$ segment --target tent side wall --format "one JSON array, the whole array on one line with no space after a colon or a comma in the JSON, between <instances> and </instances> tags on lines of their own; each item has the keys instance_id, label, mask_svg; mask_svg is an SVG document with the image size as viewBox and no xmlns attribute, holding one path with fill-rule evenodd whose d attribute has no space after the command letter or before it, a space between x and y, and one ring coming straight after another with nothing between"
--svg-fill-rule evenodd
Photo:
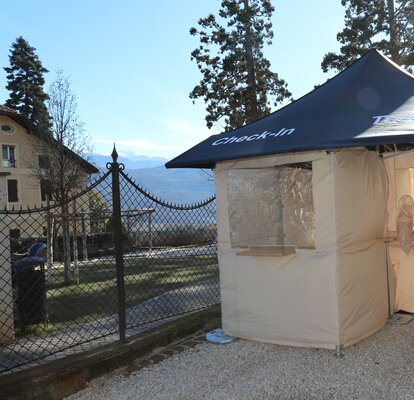
<instances>
[{"instance_id":1,"label":"tent side wall","mask_svg":"<svg viewBox=\"0 0 414 400\"><path fill-rule=\"evenodd\" d=\"M386 170L383 162L374 152L346 150L335 153L334 175L337 252L337 279L338 301L339 335L339 343L346 346L354 343L370 335L382 327L386 322L388 313L385 251L384 242L376 239L386 233L387 217L387 203L388 195Z\"/></svg>"},{"instance_id":2,"label":"tent side wall","mask_svg":"<svg viewBox=\"0 0 414 400\"><path fill-rule=\"evenodd\" d=\"M412 268L414 260L414 252L412 246L408 254L405 253L398 240L389 243L390 262L390 281L392 282L391 291L394 311L403 310L411 313L414 312L414 269ZM396 154L392 157L386 158L385 163L390 184L389 191L388 211L389 215L388 230L396 233L397 229L397 218L399 211L399 199L403 196L408 195L414 197L414 152L409 152Z\"/></svg>"},{"instance_id":3,"label":"tent side wall","mask_svg":"<svg viewBox=\"0 0 414 400\"><path fill-rule=\"evenodd\" d=\"M223 327L226 333L238 337L273 343L322 348L335 348L338 340L338 325L337 306L335 228L333 194L334 187L331 156L323 152L286 156L277 156L231 162L218 163L215 172L216 192L217 196L218 250L220 273ZM240 248L232 248L230 236L228 187L230 170L248 168L265 168L279 165L313 160L313 197L315 217L315 242L316 250L304 249L297 249L295 255L277 257L240 256L236 255Z\"/></svg>"}]
</instances>

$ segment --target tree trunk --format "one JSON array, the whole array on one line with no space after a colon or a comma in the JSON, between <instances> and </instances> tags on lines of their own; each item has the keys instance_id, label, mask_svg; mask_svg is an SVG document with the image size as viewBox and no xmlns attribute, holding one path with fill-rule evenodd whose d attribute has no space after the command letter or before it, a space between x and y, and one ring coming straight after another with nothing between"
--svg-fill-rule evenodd
<instances>
[{"instance_id":1,"label":"tree trunk","mask_svg":"<svg viewBox=\"0 0 414 400\"><path fill-rule=\"evenodd\" d=\"M391 59L396 63L400 64L399 55L399 43L396 24L395 13L394 0L387 0L388 18L389 22L390 42L390 51Z\"/></svg>"},{"instance_id":2,"label":"tree trunk","mask_svg":"<svg viewBox=\"0 0 414 400\"><path fill-rule=\"evenodd\" d=\"M48 193L46 196L47 209L46 213L47 225L46 223L47 231L47 280L49 284L53 283L53 246L53 227L52 218L50 210L50 199Z\"/></svg>"},{"instance_id":3,"label":"tree trunk","mask_svg":"<svg viewBox=\"0 0 414 400\"><path fill-rule=\"evenodd\" d=\"M247 97L246 122L249 123L253 122L260 118L257 101L256 94L256 79L255 62L253 52L252 38L252 34L250 24L250 19L246 19L244 23L245 27L245 39L244 44L246 56L247 76ZM249 0L243 0L244 6L245 11L248 12L249 8Z\"/></svg>"},{"instance_id":4,"label":"tree trunk","mask_svg":"<svg viewBox=\"0 0 414 400\"><path fill-rule=\"evenodd\" d=\"M79 284L79 269L78 260L79 256L78 249L78 243L77 238L78 240L77 225L77 208L76 199L74 199L72 203L72 210L73 216L72 223L73 253L73 277L76 283Z\"/></svg>"},{"instance_id":5,"label":"tree trunk","mask_svg":"<svg viewBox=\"0 0 414 400\"><path fill-rule=\"evenodd\" d=\"M85 221L85 216L82 212L81 218L81 222L82 240L82 247L83 261L88 261L87 244L86 224Z\"/></svg>"},{"instance_id":6,"label":"tree trunk","mask_svg":"<svg viewBox=\"0 0 414 400\"><path fill-rule=\"evenodd\" d=\"M72 281L72 275L70 257L70 239L69 232L70 228L68 212L68 206L65 202L61 207L62 219L62 225L63 253L64 275L64 283L68 286Z\"/></svg>"}]
</instances>

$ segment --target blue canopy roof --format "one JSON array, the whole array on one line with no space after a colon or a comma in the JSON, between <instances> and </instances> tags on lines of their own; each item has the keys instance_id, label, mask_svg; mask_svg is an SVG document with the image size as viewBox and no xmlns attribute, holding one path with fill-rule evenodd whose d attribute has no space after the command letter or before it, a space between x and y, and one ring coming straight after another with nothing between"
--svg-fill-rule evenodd
<instances>
[{"instance_id":1,"label":"blue canopy roof","mask_svg":"<svg viewBox=\"0 0 414 400\"><path fill-rule=\"evenodd\" d=\"M210 137L166 164L166 168L213 168L216 162L221 161L303 151L365 146L414 143L414 77L374 49L369 51L352 65L321 86L294 102L259 120L235 130Z\"/></svg>"}]
</instances>

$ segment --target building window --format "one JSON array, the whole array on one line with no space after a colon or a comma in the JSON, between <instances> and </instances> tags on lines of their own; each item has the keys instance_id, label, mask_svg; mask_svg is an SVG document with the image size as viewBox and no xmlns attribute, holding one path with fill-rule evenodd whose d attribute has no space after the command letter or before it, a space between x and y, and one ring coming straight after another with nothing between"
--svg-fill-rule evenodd
<instances>
[{"instance_id":1,"label":"building window","mask_svg":"<svg viewBox=\"0 0 414 400\"><path fill-rule=\"evenodd\" d=\"M18 181L14 179L9 179L8 181L7 179L8 198L8 202L17 202L19 201L18 196Z\"/></svg>"},{"instance_id":2,"label":"building window","mask_svg":"<svg viewBox=\"0 0 414 400\"><path fill-rule=\"evenodd\" d=\"M6 134L10 134L14 132L14 129L12 125L8 124L1 124L0 126L0 130L1 132Z\"/></svg>"},{"instance_id":3,"label":"building window","mask_svg":"<svg viewBox=\"0 0 414 400\"><path fill-rule=\"evenodd\" d=\"M20 236L20 229L10 229L10 239L18 239Z\"/></svg>"},{"instance_id":4,"label":"building window","mask_svg":"<svg viewBox=\"0 0 414 400\"><path fill-rule=\"evenodd\" d=\"M43 179L41 179L40 183L41 197L41 201L53 200L52 199L52 194L50 184L47 180Z\"/></svg>"},{"instance_id":5,"label":"building window","mask_svg":"<svg viewBox=\"0 0 414 400\"><path fill-rule=\"evenodd\" d=\"M44 169L49 169L50 167L50 160L49 156L41 155L39 155L39 168Z\"/></svg>"},{"instance_id":6,"label":"building window","mask_svg":"<svg viewBox=\"0 0 414 400\"><path fill-rule=\"evenodd\" d=\"M8 168L15 168L16 166L16 155L15 146L5 145L2 146L3 167Z\"/></svg>"}]
</instances>

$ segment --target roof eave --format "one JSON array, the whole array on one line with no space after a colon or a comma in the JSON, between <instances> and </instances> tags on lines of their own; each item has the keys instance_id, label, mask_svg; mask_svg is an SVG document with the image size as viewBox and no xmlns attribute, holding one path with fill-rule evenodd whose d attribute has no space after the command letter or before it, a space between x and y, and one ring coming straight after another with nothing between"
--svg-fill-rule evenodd
<instances>
[{"instance_id":1,"label":"roof eave","mask_svg":"<svg viewBox=\"0 0 414 400\"><path fill-rule=\"evenodd\" d=\"M28 134L33 134L43 141L48 142L43 136L35 125L25 117L22 115L17 113L8 107L0 106L0 114L8 117L17 123L25 128ZM65 146L65 150L68 154L68 155L76 160L88 174L92 174L99 173L99 169L80 156L75 153L71 150Z\"/></svg>"}]
</instances>

